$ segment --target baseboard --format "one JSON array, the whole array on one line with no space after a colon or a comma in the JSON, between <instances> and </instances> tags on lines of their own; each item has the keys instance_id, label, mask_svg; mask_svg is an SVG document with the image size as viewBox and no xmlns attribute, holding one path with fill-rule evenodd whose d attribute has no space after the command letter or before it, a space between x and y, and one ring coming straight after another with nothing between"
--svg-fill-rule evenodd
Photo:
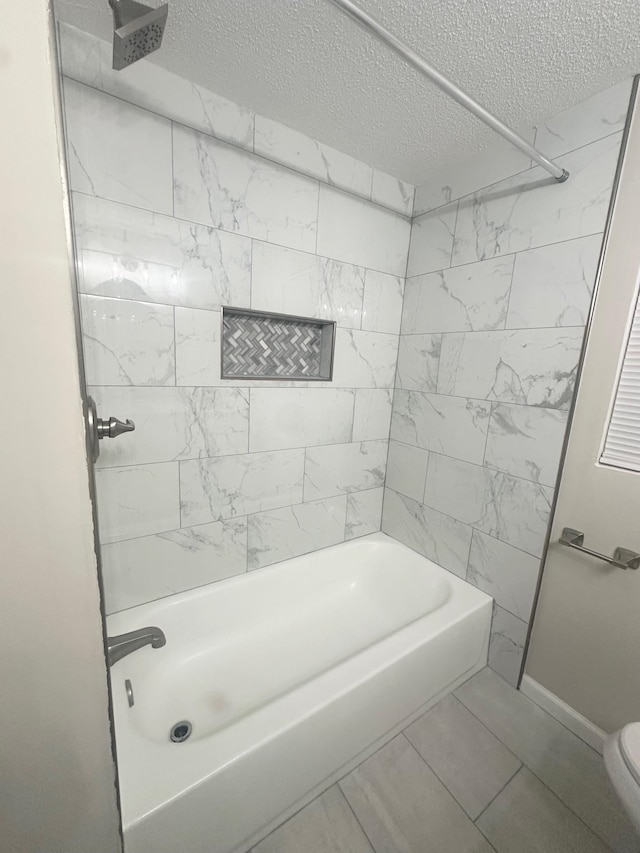
<instances>
[{"instance_id":1,"label":"baseboard","mask_svg":"<svg viewBox=\"0 0 640 853\"><path fill-rule=\"evenodd\" d=\"M530 677L524 674L520 687L521 692L599 753L602 754L604 742L607 734L570 706Z\"/></svg>"}]
</instances>

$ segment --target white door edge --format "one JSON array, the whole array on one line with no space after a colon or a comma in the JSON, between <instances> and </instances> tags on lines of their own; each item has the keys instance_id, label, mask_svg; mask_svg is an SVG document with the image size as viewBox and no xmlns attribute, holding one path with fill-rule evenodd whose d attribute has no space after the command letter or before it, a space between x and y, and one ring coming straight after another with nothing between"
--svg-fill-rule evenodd
<instances>
[{"instance_id":1,"label":"white door edge","mask_svg":"<svg viewBox=\"0 0 640 853\"><path fill-rule=\"evenodd\" d=\"M595 750L602 755L606 733L577 711L526 674L522 678L520 690L525 695Z\"/></svg>"}]
</instances>

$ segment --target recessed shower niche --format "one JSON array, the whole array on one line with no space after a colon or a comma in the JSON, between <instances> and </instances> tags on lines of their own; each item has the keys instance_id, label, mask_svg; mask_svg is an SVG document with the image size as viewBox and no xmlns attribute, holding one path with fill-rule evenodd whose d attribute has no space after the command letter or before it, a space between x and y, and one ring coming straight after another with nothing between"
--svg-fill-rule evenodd
<instances>
[{"instance_id":1,"label":"recessed shower niche","mask_svg":"<svg viewBox=\"0 0 640 853\"><path fill-rule=\"evenodd\" d=\"M222 379L248 379L318 381L328 381L332 379L335 335L335 322L275 313L223 307L222 316Z\"/></svg>"}]
</instances>

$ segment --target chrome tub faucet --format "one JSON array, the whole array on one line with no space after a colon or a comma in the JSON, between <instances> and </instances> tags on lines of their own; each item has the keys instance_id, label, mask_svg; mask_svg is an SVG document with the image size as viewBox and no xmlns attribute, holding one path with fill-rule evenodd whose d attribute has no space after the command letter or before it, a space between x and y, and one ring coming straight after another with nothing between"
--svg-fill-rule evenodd
<instances>
[{"instance_id":1,"label":"chrome tub faucet","mask_svg":"<svg viewBox=\"0 0 640 853\"><path fill-rule=\"evenodd\" d=\"M162 648L166 643L166 639L164 633L160 628L151 626L139 629L126 633L107 638L107 660L110 667L122 658L146 645L151 645L152 648Z\"/></svg>"}]
</instances>

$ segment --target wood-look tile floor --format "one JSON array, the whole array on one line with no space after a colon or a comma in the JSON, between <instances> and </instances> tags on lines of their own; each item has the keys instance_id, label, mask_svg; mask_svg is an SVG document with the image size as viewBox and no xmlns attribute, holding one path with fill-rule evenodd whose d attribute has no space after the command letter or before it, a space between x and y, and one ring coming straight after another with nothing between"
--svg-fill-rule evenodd
<instances>
[{"instance_id":1,"label":"wood-look tile floor","mask_svg":"<svg viewBox=\"0 0 640 853\"><path fill-rule=\"evenodd\" d=\"M601 756L558 722L488 668L481 671L255 846L252 853L493 853L640 853L640 843L611 790Z\"/></svg>"}]
</instances>

